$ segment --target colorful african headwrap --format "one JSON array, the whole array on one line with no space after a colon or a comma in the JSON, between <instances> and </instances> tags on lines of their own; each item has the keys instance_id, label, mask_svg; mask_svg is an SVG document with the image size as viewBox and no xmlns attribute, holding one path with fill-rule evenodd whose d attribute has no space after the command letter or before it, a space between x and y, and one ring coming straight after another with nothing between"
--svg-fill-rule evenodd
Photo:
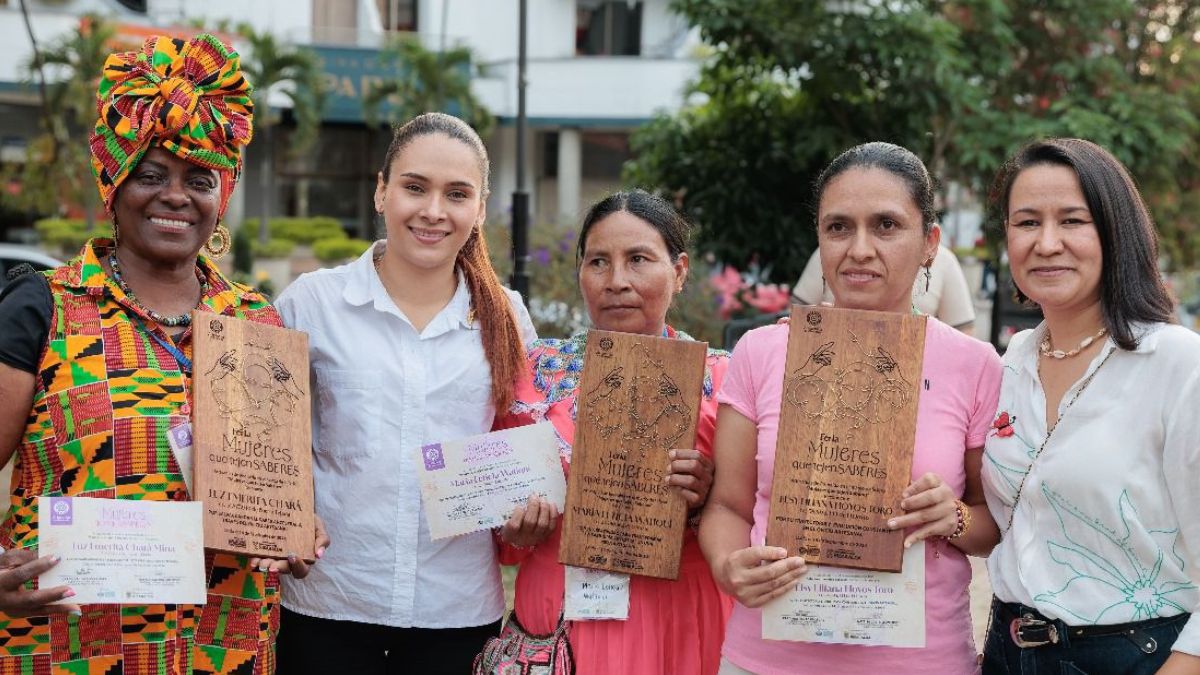
<instances>
[{"instance_id":1,"label":"colorful african headwrap","mask_svg":"<svg viewBox=\"0 0 1200 675\"><path fill-rule=\"evenodd\" d=\"M115 191L151 146L155 144L192 163L221 172L221 199L219 213L222 217L241 170L241 148L251 141L253 109L250 86L241 73L239 55L211 34L200 34L188 41L160 36L147 38L140 51L113 53L105 61L97 96L98 118L90 142L93 171L104 206L111 213Z\"/></svg>"}]
</instances>

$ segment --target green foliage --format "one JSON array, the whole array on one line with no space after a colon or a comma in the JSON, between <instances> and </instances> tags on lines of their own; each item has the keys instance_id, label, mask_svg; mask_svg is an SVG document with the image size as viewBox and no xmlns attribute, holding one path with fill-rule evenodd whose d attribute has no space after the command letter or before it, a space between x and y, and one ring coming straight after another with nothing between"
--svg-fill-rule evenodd
<instances>
[{"instance_id":1,"label":"green foliage","mask_svg":"<svg viewBox=\"0 0 1200 675\"><path fill-rule=\"evenodd\" d=\"M22 188L17 192L4 191L0 196L8 207L50 213L59 212L65 204L82 208L90 220L99 202L91 173L88 139L97 115L95 98L100 74L115 32L114 25L97 15L88 15L81 18L77 29L45 45L23 66L28 75L26 86L41 94L35 83L44 76L46 83L38 118L43 133L30 140L24 164L0 166L0 179L17 182Z\"/></svg>"},{"instance_id":2,"label":"green foliage","mask_svg":"<svg viewBox=\"0 0 1200 675\"><path fill-rule=\"evenodd\" d=\"M312 246L313 253L318 260L327 263L337 263L356 258L361 255L371 246L371 242L359 239L348 239L343 236L316 241Z\"/></svg>"},{"instance_id":3,"label":"green foliage","mask_svg":"<svg viewBox=\"0 0 1200 675\"><path fill-rule=\"evenodd\" d=\"M374 84L368 89L363 99L364 115L369 125L377 125L381 118L391 122L403 122L424 112L439 111L453 114L470 124L485 139L495 125L494 117L475 97L470 88L471 73L473 68L470 49L455 48L440 52L426 49L417 36L401 36L390 42L380 55L381 62L392 65L399 74L397 79Z\"/></svg>"},{"instance_id":4,"label":"green foliage","mask_svg":"<svg viewBox=\"0 0 1200 675\"><path fill-rule=\"evenodd\" d=\"M325 100L325 86L318 57L315 51L303 46L280 42L270 30L258 31L248 24L240 24L236 30L249 47L241 56L242 68L254 88L255 117L254 122L256 134L279 123L279 113L268 105L268 97L271 91L281 92L290 100L292 113L296 121L296 132L292 137L291 152L298 155L309 149L318 132Z\"/></svg>"},{"instance_id":5,"label":"green foliage","mask_svg":"<svg viewBox=\"0 0 1200 675\"><path fill-rule=\"evenodd\" d=\"M299 245L311 245L315 242L322 240L338 238L345 239L346 235L339 221L335 218L323 216L313 217L276 217L269 220L268 232L271 238L284 239ZM243 223L242 229L258 230L260 220L256 218L247 218Z\"/></svg>"},{"instance_id":6,"label":"green foliage","mask_svg":"<svg viewBox=\"0 0 1200 675\"><path fill-rule=\"evenodd\" d=\"M255 257L262 258L276 259L289 257L295 249L295 242L286 239L270 238L265 244L255 241L254 252Z\"/></svg>"},{"instance_id":7,"label":"green foliage","mask_svg":"<svg viewBox=\"0 0 1200 675\"><path fill-rule=\"evenodd\" d=\"M89 239L99 237L112 238L112 226L106 222L100 223L90 228L85 219L63 218L47 218L35 221L34 228L43 247L57 250L67 256L74 256Z\"/></svg>"},{"instance_id":8,"label":"green foliage","mask_svg":"<svg viewBox=\"0 0 1200 675\"><path fill-rule=\"evenodd\" d=\"M1190 194L1200 188L1200 156L1195 152L1200 104L1200 50L1194 37L1200 29L1200 7L1177 0L896 0L888 2L795 2L791 0L675 0L672 6L696 26L713 49L684 109L660 117L638 131L632 142L637 159L626 166L626 181L679 197L688 216L700 225L700 247L743 269L755 260L772 265L772 279L790 283L798 277L814 244L812 182L819 171L841 150L858 143L882 139L903 145L920 155L943 182L957 181L984 195L1004 160L1030 138L1049 136L1083 136L1106 146L1130 166L1142 186L1177 262L1196 257L1198 233Z\"/></svg>"},{"instance_id":9,"label":"green foliage","mask_svg":"<svg viewBox=\"0 0 1200 675\"><path fill-rule=\"evenodd\" d=\"M232 263L234 272L244 275L249 275L252 269L253 263L254 229L244 224L242 227L237 228L233 235L232 250Z\"/></svg>"}]
</instances>

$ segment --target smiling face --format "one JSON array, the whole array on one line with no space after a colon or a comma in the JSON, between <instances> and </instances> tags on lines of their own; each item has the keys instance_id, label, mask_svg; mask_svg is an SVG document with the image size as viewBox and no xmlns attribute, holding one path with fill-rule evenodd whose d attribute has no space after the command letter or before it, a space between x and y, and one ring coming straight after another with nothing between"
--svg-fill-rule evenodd
<instances>
[{"instance_id":1,"label":"smiling face","mask_svg":"<svg viewBox=\"0 0 1200 675\"><path fill-rule=\"evenodd\" d=\"M584 245L579 274L580 285L592 322L597 329L652 335L660 334L664 328L666 315L674 295L682 289L688 268L688 258L685 252L673 261L662 235L653 226L626 211L617 211L595 223L589 231Z\"/></svg>"},{"instance_id":2,"label":"smiling face","mask_svg":"<svg viewBox=\"0 0 1200 675\"><path fill-rule=\"evenodd\" d=\"M1077 176L1070 167L1052 164L1042 164L1023 169L1014 180L1009 193L1006 222L1007 249L1014 282L1023 293L1046 310L1076 310L1086 308L1100 301L1100 285L1103 257L1100 239Z\"/></svg>"},{"instance_id":3,"label":"smiling face","mask_svg":"<svg viewBox=\"0 0 1200 675\"><path fill-rule=\"evenodd\" d=\"M456 258L474 228L481 224L485 214L482 190L483 175L475 151L465 143L439 132L415 137L397 152L390 167L387 179L380 173L374 198L376 211L382 212L386 228L389 255L394 255L402 274L412 274L418 278L439 270L452 273Z\"/></svg>"},{"instance_id":4,"label":"smiling face","mask_svg":"<svg viewBox=\"0 0 1200 675\"><path fill-rule=\"evenodd\" d=\"M210 240L217 223L220 198L220 178L217 171L195 165L158 147L149 149L117 191L113 205L113 210L121 249L150 261L167 262L194 260L203 245Z\"/></svg>"},{"instance_id":5,"label":"smiling face","mask_svg":"<svg viewBox=\"0 0 1200 675\"><path fill-rule=\"evenodd\" d=\"M875 168L852 168L830 180L820 197L818 220L818 238L823 274L838 307L908 313L910 309L913 284L920 267L935 255L941 231L935 227L925 234L922 215L905 182L888 171Z\"/></svg>"}]
</instances>

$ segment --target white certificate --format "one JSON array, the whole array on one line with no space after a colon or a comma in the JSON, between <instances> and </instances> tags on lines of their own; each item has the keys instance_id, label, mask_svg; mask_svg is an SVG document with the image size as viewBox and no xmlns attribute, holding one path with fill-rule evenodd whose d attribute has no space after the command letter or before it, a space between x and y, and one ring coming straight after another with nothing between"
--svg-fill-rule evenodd
<instances>
[{"instance_id":1,"label":"white certificate","mask_svg":"<svg viewBox=\"0 0 1200 675\"><path fill-rule=\"evenodd\" d=\"M65 585L74 590L75 595L62 601L74 604L118 603L143 604L203 604L206 600L202 516L202 502L172 502L60 497L39 497L39 555L59 555L61 561L39 577L39 587L46 588Z\"/></svg>"},{"instance_id":2,"label":"white certificate","mask_svg":"<svg viewBox=\"0 0 1200 675\"><path fill-rule=\"evenodd\" d=\"M524 504L530 495L536 493L553 503L561 513L565 503L566 482L558 452L558 439L550 422L537 424L424 446L417 462L423 504L432 539L440 539L504 525L515 506Z\"/></svg>"},{"instance_id":3,"label":"white certificate","mask_svg":"<svg viewBox=\"0 0 1200 675\"><path fill-rule=\"evenodd\" d=\"M630 575L603 570L597 570L565 565L565 587L563 612L565 620L627 620L630 601Z\"/></svg>"},{"instance_id":4,"label":"white certificate","mask_svg":"<svg viewBox=\"0 0 1200 675\"><path fill-rule=\"evenodd\" d=\"M904 552L901 573L887 573L814 565L793 590L765 605L762 612L762 635L763 639L918 648L925 646L925 548L923 541L914 544Z\"/></svg>"}]
</instances>

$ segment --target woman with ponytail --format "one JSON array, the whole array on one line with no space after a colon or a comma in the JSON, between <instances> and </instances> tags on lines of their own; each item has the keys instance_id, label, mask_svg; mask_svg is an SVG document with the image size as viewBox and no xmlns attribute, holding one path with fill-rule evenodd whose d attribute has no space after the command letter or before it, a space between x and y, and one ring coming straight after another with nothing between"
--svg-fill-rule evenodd
<instances>
[{"instance_id":1,"label":"woman with ponytail","mask_svg":"<svg viewBox=\"0 0 1200 675\"><path fill-rule=\"evenodd\" d=\"M470 671L472 658L498 629L505 606L494 541L487 531L432 542L422 508L414 458L424 444L484 433L492 427L495 412L510 407L515 380L525 363L525 344L537 337L520 296L502 287L490 263L482 230L488 186L488 158L479 136L461 120L439 113L426 113L396 129L378 178L373 204L385 223L387 236L352 264L302 275L276 302L287 326L308 332L313 387L314 465L317 512L338 536L338 547L331 547L306 583L284 588L279 670L290 675L343 672L366 675L399 672L460 675Z\"/></svg>"}]
</instances>

